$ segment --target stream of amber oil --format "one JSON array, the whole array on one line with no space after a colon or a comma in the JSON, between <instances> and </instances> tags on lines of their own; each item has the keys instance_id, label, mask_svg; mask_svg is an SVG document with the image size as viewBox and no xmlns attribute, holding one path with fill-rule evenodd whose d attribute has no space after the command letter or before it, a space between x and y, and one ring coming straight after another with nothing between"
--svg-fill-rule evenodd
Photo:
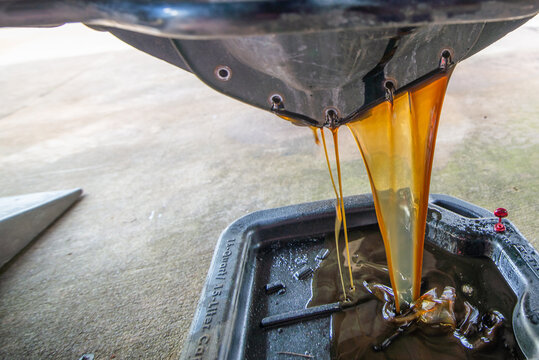
<instances>
[{"instance_id":1,"label":"stream of amber oil","mask_svg":"<svg viewBox=\"0 0 539 360\"><path fill-rule=\"evenodd\" d=\"M450 73L443 73L435 76L409 89L394 96L393 103L386 101L374 107L357 119L347 124L361 152L368 174L375 204L376 213L384 242L392 287L394 289L397 312L403 304L409 304L420 296L422 262L430 180L437 128L444 97Z\"/></svg>"},{"instance_id":2,"label":"stream of amber oil","mask_svg":"<svg viewBox=\"0 0 539 360\"><path fill-rule=\"evenodd\" d=\"M338 144L338 127L331 129L333 137L335 157L337 170L339 189L339 196L338 200L340 204L340 208L341 212L344 231L346 251L347 261L348 259L348 265L350 284L350 290L354 291L355 287L353 283L353 279L351 261L349 249L348 234L346 219L344 204L343 194L342 179L340 165L339 151Z\"/></svg>"},{"instance_id":3,"label":"stream of amber oil","mask_svg":"<svg viewBox=\"0 0 539 360\"><path fill-rule=\"evenodd\" d=\"M342 273L342 267L340 258L339 245L340 230L342 223L342 215L340 201L330 164L323 128L321 128L320 131L327 165L333 189L337 200L336 207L336 216L334 232L335 232L335 236L336 253L337 261L343 294L343 299L347 299L346 291L343 274Z\"/></svg>"}]
</instances>

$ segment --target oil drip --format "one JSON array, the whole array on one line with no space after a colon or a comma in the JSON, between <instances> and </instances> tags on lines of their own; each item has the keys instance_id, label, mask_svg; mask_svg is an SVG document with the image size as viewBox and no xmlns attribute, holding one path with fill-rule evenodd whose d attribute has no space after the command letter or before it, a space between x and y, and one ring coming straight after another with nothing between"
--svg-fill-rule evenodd
<instances>
[{"instance_id":1,"label":"oil drip","mask_svg":"<svg viewBox=\"0 0 539 360\"><path fill-rule=\"evenodd\" d=\"M318 136L318 128L310 126L311 131L312 129L315 144L318 145L320 145L320 140Z\"/></svg>"}]
</instances>

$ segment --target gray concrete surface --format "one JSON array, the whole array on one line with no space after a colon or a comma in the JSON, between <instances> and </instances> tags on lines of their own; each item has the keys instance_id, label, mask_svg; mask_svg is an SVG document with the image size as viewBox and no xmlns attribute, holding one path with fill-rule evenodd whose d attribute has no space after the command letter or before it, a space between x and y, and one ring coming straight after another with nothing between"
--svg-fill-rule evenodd
<instances>
[{"instance_id":1,"label":"gray concrete surface","mask_svg":"<svg viewBox=\"0 0 539 360\"><path fill-rule=\"evenodd\" d=\"M83 353L93 353L99 359L177 359L189 327L218 235L234 219L256 210L333 197L321 150L313 144L311 132L214 92L191 75L126 46L107 35L74 25L57 29L0 30L0 196L77 187L85 188L86 196L0 273L0 359L78 359ZM432 179L432 191L453 195L491 209L500 206L508 207L511 219L538 248L539 138L539 23L534 21L457 67L447 93ZM342 144L346 194L369 192L366 173L350 136L344 134Z\"/></svg>"}]
</instances>

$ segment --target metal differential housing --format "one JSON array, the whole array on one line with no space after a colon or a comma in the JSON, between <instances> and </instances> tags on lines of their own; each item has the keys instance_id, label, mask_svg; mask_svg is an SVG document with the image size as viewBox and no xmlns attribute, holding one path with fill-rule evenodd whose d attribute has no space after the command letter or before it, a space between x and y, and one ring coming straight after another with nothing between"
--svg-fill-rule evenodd
<instances>
[{"instance_id":1,"label":"metal differential housing","mask_svg":"<svg viewBox=\"0 0 539 360\"><path fill-rule=\"evenodd\" d=\"M82 22L95 28L108 31L137 48L191 72L217 91L265 110L278 110L298 124L320 126L325 124L327 111L332 109L339 119L367 108L384 98L388 81L396 91L437 70L444 54L456 63L474 54L524 23L539 11L539 1L530 0L465 1L451 0L366 1L361 0L313 1L234 1L62 0L5 0L0 3L0 26L52 26L70 22Z\"/></svg>"},{"instance_id":2,"label":"metal differential housing","mask_svg":"<svg viewBox=\"0 0 539 360\"><path fill-rule=\"evenodd\" d=\"M507 22L454 24L433 24L414 27L375 28L367 30L324 31L309 33L276 34L239 37L216 40L174 40L173 43L190 69L204 82L222 93L266 110L270 109L276 99L290 117L307 125L322 126L326 121L326 112L332 108L339 118L344 118L361 108L365 108L385 97L387 81L391 82L396 91L437 70L443 54L449 55L452 62L456 63L472 55L518 26L526 20L516 20Z\"/></svg>"}]
</instances>

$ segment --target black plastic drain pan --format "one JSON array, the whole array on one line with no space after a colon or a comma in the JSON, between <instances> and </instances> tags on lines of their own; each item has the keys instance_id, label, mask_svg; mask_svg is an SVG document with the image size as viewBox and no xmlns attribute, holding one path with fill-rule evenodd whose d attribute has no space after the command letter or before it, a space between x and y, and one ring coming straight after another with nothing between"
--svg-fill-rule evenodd
<instances>
[{"instance_id":1,"label":"black plastic drain pan","mask_svg":"<svg viewBox=\"0 0 539 360\"><path fill-rule=\"evenodd\" d=\"M271 298L268 293L281 291L281 284L268 282L269 278L290 279L303 276L301 265L293 272L289 266L275 266L275 260L261 258L257 249L268 246L282 246L299 238L312 238L309 244L289 249L296 258L314 258L324 256L323 241L315 241L333 230L335 216L334 199L255 212L232 223L222 234L218 242L203 291L194 318L188 338L185 343L181 359L283 359L278 355L282 350L302 354L307 348L313 359L330 359L330 339L331 313L339 310L336 304L319 307L305 320L305 306L311 296L310 281L286 281L286 294ZM539 359L539 255L510 221L504 220L506 232L495 233L494 225L497 221L489 211L449 196L431 194L427 223L426 240L452 253L472 257L485 256L491 259L514 292L518 299L513 315L513 329L521 349L528 359ZM377 223L371 194L345 198L345 204L349 229L356 229ZM301 312L304 320L286 325L286 336L280 335L279 315L295 311ZM263 328L262 320L271 322Z\"/></svg>"}]
</instances>

